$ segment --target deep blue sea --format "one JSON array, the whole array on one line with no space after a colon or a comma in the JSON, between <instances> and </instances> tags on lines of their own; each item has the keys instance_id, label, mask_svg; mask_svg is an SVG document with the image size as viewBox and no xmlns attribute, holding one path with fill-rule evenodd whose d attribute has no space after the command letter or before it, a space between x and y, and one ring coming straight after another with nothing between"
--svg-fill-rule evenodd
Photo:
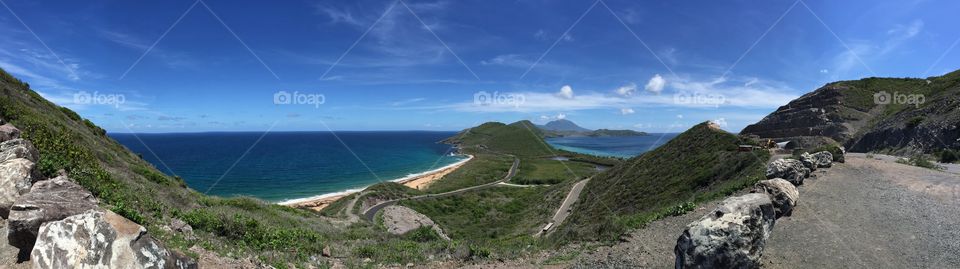
<instances>
[{"instance_id":1,"label":"deep blue sea","mask_svg":"<svg viewBox=\"0 0 960 269\"><path fill-rule=\"evenodd\" d=\"M335 136L330 132L272 132L267 134L251 132L213 133L134 134L110 134L113 138L144 158L165 173L182 177L190 187L198 191L220 196L251 196L274 202L341 192L436 169L463 160L463 156L451 156L452 146L437 142L457 134L453 132L407 131L359 132L337 131Z\"/></svg>"},{"instance_id":2,"label":"deep blue sea","mask_svg":"<svg viewBox=\"0 0 960 269\"><path fill-rule=\"evenodd\" d=\"M548 144L556 148L581 153L600 156L619 157L628 158L636 156L660 146L671 140L679 134L677 133L651 133L645 136L609 137L573 137L551 138L547 139Z\"/></svg>"}]
</instances>

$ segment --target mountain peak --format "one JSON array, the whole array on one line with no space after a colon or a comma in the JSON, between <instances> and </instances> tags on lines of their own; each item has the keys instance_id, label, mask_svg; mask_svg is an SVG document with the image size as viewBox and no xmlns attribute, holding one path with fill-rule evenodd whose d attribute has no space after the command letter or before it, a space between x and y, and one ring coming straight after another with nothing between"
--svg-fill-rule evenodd
<instances>
[{"instance_id":1,"label":"mountain peak","mask_svg":"<svg viewBox=\"0 0 960 269\"><path fill-rule=\"evenodd\" d=\"M569 120L563 119L559 119L557 120L551 121L540 127L542 129L552 131L570 131L587 132L592 130L584 128Z\"/></svg>"}]
</instances>

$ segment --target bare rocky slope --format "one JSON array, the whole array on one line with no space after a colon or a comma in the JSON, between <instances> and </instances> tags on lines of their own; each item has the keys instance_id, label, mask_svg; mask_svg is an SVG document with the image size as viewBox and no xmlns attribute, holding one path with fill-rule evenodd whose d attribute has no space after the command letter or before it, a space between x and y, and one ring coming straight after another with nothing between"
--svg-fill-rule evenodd
<instances>
[{"instance_id":1,"label":"bare rocky slope","mask_svg":"<svg viewBox=\"0 0 960 269\"><path fill-rule=\"evenodd\" d=\"M923 79L909 78L869 78L853 81L841 81L828 84L781 107L757 123L746 127L740 134L754 135L779 141L795 140L807 149L825 144L836 142L855 152L881 151L899 154L928 153L944 148L955 149L960 148L960 128L960 95L960 70L942 76Z\"/></svg>"}]
</instances>

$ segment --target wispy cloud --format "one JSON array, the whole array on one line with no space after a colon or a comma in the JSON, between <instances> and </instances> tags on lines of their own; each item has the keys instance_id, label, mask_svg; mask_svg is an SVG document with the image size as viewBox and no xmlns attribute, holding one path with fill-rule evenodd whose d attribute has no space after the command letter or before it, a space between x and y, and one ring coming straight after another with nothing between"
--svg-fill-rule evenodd
<instances>
[{"instance_id":1,"label":"wispy cloud","mask_svg":"<svg viewBox=\"0 0 960 269\"><path fill-rule=\"evenodd\" d=\"M426 100L426 98L412 98L410 99L409 99L398 101L391 103L392 106L402 106L414 103L420 102L424 100Z\"/></svg>"},{"instance_id":2,"label":"wispy cloud","mask_svg":"<svg viewBox=\"0 0 960 269\"><path fill-rule=\"evenodd\" d=\"M638 94L630 96L624 96L612 91L591 91L581 90L574 94L573 87L565 86L559 91L531 91L501 92L502 95L522 96L523 102L519 105L509 102L499 103L495 102L480 104L473 102L465 102L436 106L415 107L417 109L428 109L449 110L465 112L541 112L595 110L609 109L625 114L623 108L632 108L657 107L698 108L733 107L738 108L763 108L770 109L778 107L798 97L790 87L783 83L755 78L740 78L733 80L720 78L698 79L687 77L674 78L670 77L664 89L669 89L672 94ZM689 102L678 102L677 95L698 96L722 96L723 104Z\"/></svg>"}]
</instances>

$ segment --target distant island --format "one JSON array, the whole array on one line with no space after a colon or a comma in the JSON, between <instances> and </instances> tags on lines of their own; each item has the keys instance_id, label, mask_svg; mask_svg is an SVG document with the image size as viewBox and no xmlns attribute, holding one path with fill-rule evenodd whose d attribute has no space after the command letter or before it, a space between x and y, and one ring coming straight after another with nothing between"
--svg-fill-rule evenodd
<instances>
[{"instance_id":1,"label":"distant island","mask_svg":"<svg viewBox=\"0 0 960 269\"><path fill-rule=\"evenodd\" d=\"M649 133L630 130L618 130L604 129L592 130L584 128L569 120L563 119L558 119L547 123L544 125L536 125L541 130L545 138L566 137L613 137L636 136L645 136Z\"/></svg>"}]
</instances>

